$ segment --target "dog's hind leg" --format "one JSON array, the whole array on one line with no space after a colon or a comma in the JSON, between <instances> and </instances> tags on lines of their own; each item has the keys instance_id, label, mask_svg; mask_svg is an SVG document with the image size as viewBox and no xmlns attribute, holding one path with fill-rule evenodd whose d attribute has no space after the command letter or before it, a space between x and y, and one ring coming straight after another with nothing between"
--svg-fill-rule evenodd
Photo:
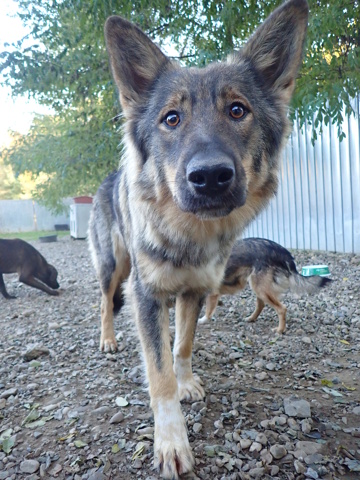
<instances>
[{"instance_id":1,"label":"dog's hind leg","mask_svg":"<svg viewBox=\"0 0 360 480\"><path fill-rule=\"evenodd\" d=\"M5 298L8 299L15 299L16 297L9 294L8 293L6 289L3 277L3 276L0 272L0 291Z\"/></svg>"},{"instance_id":2,"label":"dog's hind leg","mask_svg":"<svg viewBox=\"0 0 360 480\"><path fill-rule=\"evenodd\" d=\"M179 395L181 400L190 400L194 401L204 399L205 393L200 383L200 379L192 374L192 354L193 340L195 333L197 320L202 306L203 298L196 294L189 293L185 293L176 297L176 312L175 319L176 325L175 332L174 355L174 369L177 379Z\"/></svg>"},{"instance_id":3,"label":"dog's hind leg","mask_svg":"<svg viewBox=\"0 0 360 480\"><path fill-rule=\"evenodd\" d=\"M101 301L101 327L100 350L106 352L115 352L117 349L117 343L114 330L114 314L119 312L124 303L122 284L129 274L130 268L129 258L123 257L121 263L114 264L113 268L102 265L103 272L100 272L100 285L102 294ZM107 272L103 271L107 268ZM109 276L109 271L111 272Z\"/></svg>"},{"instance_id":4,"label":"dog's hind leg","mask_svg":"<svg viewBox=\"0 0 360 480\"><path fill-rule=\"evenodd\" d=\"M206 297L206 308L205 315L198 320L198 323L201 324L205 323L210 320L213 316L215 311L218 304L219 296L221 295L215 294L211 294Z\"/></svg>"},{"instance_id":5,"label":"dog's hind leg","mask_svg":"<svg viewBox=\"0 0 360 480\"><path fill-rule=\"evenodd\" d=\"M256 306L254 312L248 317L245 319L249 322L255 322L256 320L259 316L263 309L265 305L264 301L261 298L257 297L256 302Z\"/></svg>"},{"instance_id":6,"label":"dog's hind leg","mask_svg":"<svg viewBox=\"0 0 360 480\"><path fill-rule=\"evenodd\" d=\"M167 304L167 298L160 298L154 295L142 282L137 273L133 269L127 287L128 296L131 298L134 309L135 318L143 350L152 409L154 413L155 432L154 437L154 466L160 469L163 478L170 479L178 479L181 474L191 471L194 461L187 435L184 417L181 410L177 381L173 370L169 328L169 314Z\"/></svg>"},{"instance_id":7,"label":"dog's hind leg","mask_svg":"<svg viewBox=\"0 0 360 480\"><path fill-rule=\"evenodd\" d=\"M269 295L267 295L266 303L267 303L274 308L278 315L279 322L278 327L272 329L275 331L280 334L284 333L286 326L286 313L287 309L286 308L276 297Z\"/></svg>"}]
</instances>

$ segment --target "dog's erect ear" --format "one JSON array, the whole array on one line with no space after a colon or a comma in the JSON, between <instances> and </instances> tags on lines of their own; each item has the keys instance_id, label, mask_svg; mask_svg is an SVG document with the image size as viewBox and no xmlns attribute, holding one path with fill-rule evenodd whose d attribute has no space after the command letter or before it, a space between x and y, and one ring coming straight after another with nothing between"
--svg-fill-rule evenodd
<instances>
[{"instance_id":1,"label":"dog's erect ear","mask_svg":"<svg viewBox=\"0 0 360 480\"><path fill-rule=\"evenodd\" d=\"M170 62L166 56L159 49L140 29L130 22L118 16L110 16L105 23L105 36L112 72L116 83L120 93L120 100L125 113L130 109L132 104L139 102L141 98L147 91L156 78Z\"/></svg>"},{"instance_id":2,"label":"dog's erect ear","mask_svg":"<svg viewBox=\"0 0 360 480\"><path fill-rule=\"evenodd\" d=\"M308 14L308 5L306 0L290 0L276 9L255 32L241 51L241 56L249 59L254 67L262 76L265 82L281 99L287 103L290 101L295 85L296 75L301 63L303 48L307 26ZM236 54L233 58L236 62Z\"/></svg>"}]
</instances>

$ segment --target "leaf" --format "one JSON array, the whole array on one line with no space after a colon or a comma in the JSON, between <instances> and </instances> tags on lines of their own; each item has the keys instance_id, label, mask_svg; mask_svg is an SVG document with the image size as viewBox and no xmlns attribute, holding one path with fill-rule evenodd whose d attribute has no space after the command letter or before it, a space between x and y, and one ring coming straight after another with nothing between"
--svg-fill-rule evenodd
<instances>
[{"instance_id":1,"label":"leaf","mask_svg":"<svg viewBox=\"0 0 360 480\"><path fill-rule=\"evenodd\" d=\"M1 433L0 438L0 444L5 438L9 438L11 435L13 431L13 429L11 428L9 429L8 429Z\"/></svg>"},{"instance_id":2,"label":"leaf","mask_svg":"<svg viewBox=\"0 0 360 480\"><path fill-rule=\"evenodd\" d=\"M117 397L115 401L116 405L120 407L124 407L129 405L128 401L123 397Z\"/></svg>"},{"instance_id":3,"label":"leaf","mask_svg":"<svg viewBox=\"0 0 360 480\"><path fill-rule=\"evenodd\" d=\"M121 450L118 444L114 444L112 447L111 452L114 454L118 453Z\"/></svg>"},{"instance_id":4,"label":"leaf","mask_svg":"<svg viewBox=\"0 0 360 480\"><path fill-rule=\"evenodd\" d=\"M83 448L88 445L87 443L82 441L83 440L75 440L74 443L75 447L79 448Z\"/></svg>"},{"instance_id":5,"label":"leaf","mask_svg":"<svg viewBox=\"0 0 360 480\"><path fill-rule=\"evenodd\" d=\"M15 444L15 436L13 436L11 437L5 438L2 442L2 450L5 452L3 453L9 454Z\"/></svg>"},{"instance_id":6,"label":"leaf","mask_svg":"<svg viewBox=\"0 0 360 480\"><path fill-rule=\"evenodd\" d=\"M75 433L71 433L63 437L61 437L57 440L60 442L63 442L74 437L76 435L76 431Z\"/></svg>"},{"instance_id":7,"label":"leaf","mask_svg":"<svg viewBox=\"0 0 360 480\"><path fill-rule=\"evenodd\" d=\"M132 460L134 460L138 458L138 457L142 455L145 449L145 444L143 442L139 442L136 447L136 449L132 457Z\"/></svg>"},{"instance_id":8,"label":"leaf","mask_svg":"<svg viewBox=\"0 0 360 480\"><path fill-rule=\"evenodd\" d=\"M346 345L350 345L350 343L348 341L341 339L340 340L341 343Z\"/></svg>"},{"instance_id":9,"label":"leaf","mask_svg":"<svg viewBox=\"0 0 360 480\"><path fill-rule=\"evenodd\" d=\"M332 387L334 385L332 381L327 379L321 379L321 385L328 387Z\"/></svg>"},{"instance_id":10,"label":"leaf","mask_svg":"<svg viewBox=\"0 0 360 480\"><path fill-rule=\"evenodd\" d=\"M25 425L27 423L28 423L32 422L36 420L40 417L40 413L37 410L33 409L35 410L31 410L30 412L23 421L22 424L23 425Z\"/></svg>"},{"instance_id":11,"label":"leaf","mask_svg":"<svg viewBox=\"0 0 360 480\"><path fill-rule=\"evenodd\" d=\"M39 419L41 420L34 421L26 424L25 426L28 428L33 429L44 426L46 422L47 421L43 418Z\"/></svg>"},{"instance_id":12,"label":"leaf","mask_svg":"<svg viewBox=\"0 0 360 480\"><path fill-rule=\"evenodd\" d=\"M350 391L355 391L356 389L356 387L350 387L346 385L343 383L342 382L342 387L347 390Z\"/></svg>"}]
</instances>

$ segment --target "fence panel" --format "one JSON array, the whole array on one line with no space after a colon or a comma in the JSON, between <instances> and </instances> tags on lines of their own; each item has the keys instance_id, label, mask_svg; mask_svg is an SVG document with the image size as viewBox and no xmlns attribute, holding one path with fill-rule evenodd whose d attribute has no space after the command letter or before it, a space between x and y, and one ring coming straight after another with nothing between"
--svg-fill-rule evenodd
<instances>
[{"instance_id":1,"label":"fence panel","mask_svg":"<svg viewBox=\"0 0 360 480\"><path fill-rule=\"evenodd\" d=\"M271 239L288 248L322 250L360 253L360 121L359 117L360 101L359 97L354 100L353 106L355 114L348 117L343 113L344 121L342 127L346 137L341 143L338 138L337 125L322 125L323 132L318 137L313 146L311 140L311 125L306 124L301 131L297 120L281 159L279 178L280 182L277 197L273 199L268 207L245 231L243 237L257 236Z\"/></svg>"}]
</instances>

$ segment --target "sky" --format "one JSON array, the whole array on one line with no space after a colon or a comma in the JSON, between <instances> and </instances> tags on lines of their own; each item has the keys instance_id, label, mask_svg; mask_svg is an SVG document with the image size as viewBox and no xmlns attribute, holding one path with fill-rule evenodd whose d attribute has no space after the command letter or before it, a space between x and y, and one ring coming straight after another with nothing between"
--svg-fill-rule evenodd
<instances>
[{"instance_id":1,"label":"sky","mask_svg":"<svg viewBox=\"0 0 360 480\"><path fill-rule=\"evenodd\" d=\"M9 129L25 133L28 131L35 113L46 113L46 109L38 104L33 100L29 100L23 97L15 99L11 98L11 91L0 83L0 148L7 145L9 138L8 131ZM0 17L0 51L4 50L4 43L11 43L20 39L27 33L26 29L18 18L14 18L17 6L13 0L1 0Z\"/></svg>"}]
</instances>

